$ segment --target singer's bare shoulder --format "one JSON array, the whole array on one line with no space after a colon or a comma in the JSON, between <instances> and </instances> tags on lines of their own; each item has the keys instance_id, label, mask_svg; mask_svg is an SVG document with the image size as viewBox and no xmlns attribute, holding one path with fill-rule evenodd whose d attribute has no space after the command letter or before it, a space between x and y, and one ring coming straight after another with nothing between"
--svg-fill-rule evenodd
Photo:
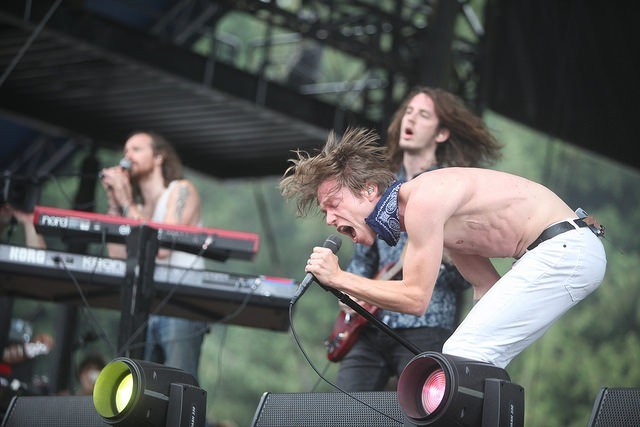
<instances>
[{"instance_id":1,"label":"singer's bare shoulder","mask_svg":"<svg viewBox=\"0 0 640 427\"><path fill-rule=\"evenodd\" d=\"M176 182L172 191L172 197L176 197L177 200L181 201L192 200L196 200L199 204L200 198L199 193L196 187L190 180L186 179L181 179Z\"/></svg>"},{"instance_id":2,"label":"singer's bare shoulder","mask_svg":"<svg viewBox=\"0 0 640 427\"><path fill-rule=\"evenodd\" d=\"M169 196L166 222L190 225L199 225L201 219L200 210L201 201L199 193L193 183L186 178L176 181Z\"/></svg>"}]
</instances>

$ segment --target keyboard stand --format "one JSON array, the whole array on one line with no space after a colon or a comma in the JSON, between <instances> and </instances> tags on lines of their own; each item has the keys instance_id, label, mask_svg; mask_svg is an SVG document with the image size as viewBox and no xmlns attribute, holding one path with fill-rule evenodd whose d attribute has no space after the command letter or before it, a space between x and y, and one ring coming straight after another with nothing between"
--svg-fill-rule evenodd
<instances>
[{"instance_id":1,"label":"keyboard stand","mask_svg":"<svg viewBox=\"0 0 640 427\"><path fill-rule=\"evenodd\" d=\"M121 315L118 345L118 351L121 356L130 357L136 359L142 359L144 355L144 346L146 339L146 332L151 302L154 297L154 279L155 261L158 251L157 230L146 225L133 226L131 232L126 239L126 246L127 252L125 282L121 292Z\"/></svg>"}]
</instances>

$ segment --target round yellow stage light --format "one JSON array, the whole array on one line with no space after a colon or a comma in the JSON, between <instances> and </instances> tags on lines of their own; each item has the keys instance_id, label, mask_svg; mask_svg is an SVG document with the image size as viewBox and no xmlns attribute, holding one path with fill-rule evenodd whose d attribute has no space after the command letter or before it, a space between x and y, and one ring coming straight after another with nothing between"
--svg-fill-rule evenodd
<instances>
[{"instance_id":1,"label":"round yellow stage light","mask_svg":"<svg viewBox=\"0 0 640 427\"><path fill-rule=\"evenodd\" d=\"M115 403L116 409L118 413L122 412L127 406L131 400L133 391L133 377L130 372L124 377L118 385L116 391L115 399Z\"/></svg>"}]
</instances>

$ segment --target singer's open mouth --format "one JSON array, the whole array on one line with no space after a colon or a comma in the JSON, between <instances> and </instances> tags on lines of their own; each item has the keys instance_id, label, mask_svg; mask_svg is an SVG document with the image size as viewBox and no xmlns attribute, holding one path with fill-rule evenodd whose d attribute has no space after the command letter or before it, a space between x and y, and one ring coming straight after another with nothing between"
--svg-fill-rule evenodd
<instances>
[{"instance_id":1,"label":"singer's open mouth","mask_svg":"<svg viewBox=\"0 0 640 427\"><path fill-rule=\"evenodd\" d=\"M337 226L337 231L340 233L349 236L354 242L356 236L354 228L350 226L346 226L345 225L341 226Z\"/></svg>"}]
</instances>

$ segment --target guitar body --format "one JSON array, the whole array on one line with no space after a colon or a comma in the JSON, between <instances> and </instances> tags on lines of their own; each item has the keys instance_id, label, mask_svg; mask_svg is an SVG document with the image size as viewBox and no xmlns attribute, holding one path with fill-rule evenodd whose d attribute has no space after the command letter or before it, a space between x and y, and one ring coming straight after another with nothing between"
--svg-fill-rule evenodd
<instances>
[{"instance_id":1,"label":"guitar body","mask_svg":"<svg viewBox=\"0 0 640 427\"><path fill-rule=\"evenodd\" d=\"M362 327L368 323L368 320L359 314L351 311L348 313L344 310L340 310L332 328L331 334L325 342L327 349L327 358L332 362L338 362L348 353L360 334ZM390 264L379 272L374 279L383 280L387 280L392 279L399 275L401 264ZM359 304L373 315L376 315L380 308L372 304L364 302Z\"/></svg>"},{"instance_id":2,"label":"guitar body","mask_svg":"<svg viewBox=\"0 0 640 427\"><path fill-rule=\"evenodd\" d=\"M333 362L338 362L346 355L353 345L358 337L363 326L368 323L367 319L357 313L348 313L341 309L334 323L331 334L326 342L328 359ZM379 311L379 307L366 303L362 303L361 306L374 315Z\"/></svg>"}]
</instances>

